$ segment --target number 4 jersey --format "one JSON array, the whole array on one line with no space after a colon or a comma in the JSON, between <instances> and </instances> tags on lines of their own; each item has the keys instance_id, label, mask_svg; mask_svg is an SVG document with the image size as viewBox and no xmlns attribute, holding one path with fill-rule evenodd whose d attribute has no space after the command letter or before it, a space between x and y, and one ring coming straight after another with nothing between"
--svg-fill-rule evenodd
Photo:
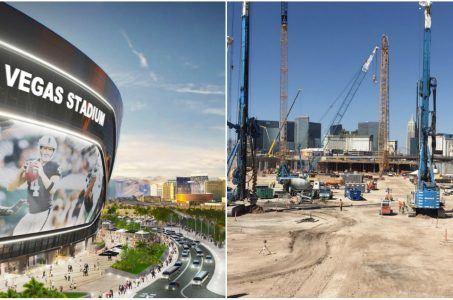
<instances>
[{"instance_id":1,"label":"number 4 jersey","mask_svg":"<svg viewBox=\"0 0 453 300\"><path fill-rule=\"evenodd\" d=\"M49 192L45 187L40 176L37 179L33 181L28 183L28 194L29 212L33 214L42 212L47 210L51 207L52 203L52 196ZM43 170L46 175L49 179L54 175L60 176L60 169L59 164L55 162L49 161L43 166Z\"/></svg>"}]
</instances>

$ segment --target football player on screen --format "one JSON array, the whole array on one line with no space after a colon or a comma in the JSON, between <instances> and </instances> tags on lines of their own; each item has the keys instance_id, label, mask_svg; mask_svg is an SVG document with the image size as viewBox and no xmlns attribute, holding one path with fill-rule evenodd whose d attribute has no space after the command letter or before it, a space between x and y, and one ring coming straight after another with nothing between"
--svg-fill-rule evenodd
<instances>
[{"instance_id":1,"label":"football player on screen","mask_svg":"<svg viewBox=\"0 0 453 300\"><path fill-rule=\"evenodd\" d=\"M13 235L18 235L42 231L51 229L49 218L51 211L53 197L56 189L55 187L61 176L60 171L60 167L58 163L51 161L57 150L57 143L55 137L48 135L43 135L38 143L40 158L36 160L31 160L26 162L24 167L20 169L16 178L8 187L8 191L13 191L27 181L27 199L29 210L27 214L19 221L14 230Z\"/></svg>"}]
</instances>

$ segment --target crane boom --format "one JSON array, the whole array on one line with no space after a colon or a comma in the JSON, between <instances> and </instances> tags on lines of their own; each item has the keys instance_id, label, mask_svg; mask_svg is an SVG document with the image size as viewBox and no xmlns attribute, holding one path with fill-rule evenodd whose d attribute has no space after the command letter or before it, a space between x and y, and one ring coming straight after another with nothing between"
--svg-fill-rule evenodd
<instances>
[{"instance_id":1,"label":"crane boom","mask_svg":"<svg viewBox=\"0 0 453 300\"><path fill-rule=\"evenodd\" d=\"M322 138L321 144L323 145L323 149L325 150L327 145L326 140L329 130L332 126L340 123L343 118L353 99L358 90L362 83L367 73L378 48L379 47L375 46L370 54L361 67L359 71L353 80L351 86L342 102L341 103L339 108ZM315 156L310 163L310 167L309 172L313 172L317 165L317 163L320 158Z\"/></svg>"},{"instance_id":2,"label":"crane boom","mask_svg":"<svg viewBox=\"0 0 453 300\"><path fill-rule=\"evenodd\" d=\"M287 113L288 91L288 25L287 21L288 3L286 2L281 2L281 21L280 44L280 122L279 126L282 130L280 135L279 144L280 148L279 149L280 158L284 161L286 159L287 151L287 121L286 117Z\"/></svg>"},{"instance_id":3,"label":"crane boom","mask_svg":"<svg viewBox=\"0 0 453 300\"><path fill-rule=\"evenodd\" d=\"M431 77L430 69L431 33L431 1L423 1L419 3L424 9L424 21L423 58L423 71L421 80L418 82L419 92L418 110L419 114L418 119L420 123L418 127L420 140L419 145L419 168L418 173L417 188L414 199L414 205L416 209L440 209L440 196L439 189L436 184L434 176L433 155L436 145L436 140L435 136L436 130L436 96L437 82L435 78ZM434 111L430 113L430 101L431 91L433 98L433 105ZM428 146L428 138L430 135L432 139L431 152ZM431 115L431 124L428 123Z\"/></svg>"}]
</instances>

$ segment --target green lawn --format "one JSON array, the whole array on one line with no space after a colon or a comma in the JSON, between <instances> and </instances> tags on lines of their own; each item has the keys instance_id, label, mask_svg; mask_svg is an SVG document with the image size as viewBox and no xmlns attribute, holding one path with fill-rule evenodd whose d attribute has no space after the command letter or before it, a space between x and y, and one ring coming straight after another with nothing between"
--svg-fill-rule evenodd
<instances>
[{"instance_id":1,"label":"green lawn","mask_svg":"<svg viewBox=\"0 0 453 300\"><path fill-rule=\"evenodd\" d=\"M82 298L88 295L87 293L79 292L64 292L64 294L65 294L67 298Z\"/></svg>"},{"instance_id":2,"label":"green lawn","mask_svg":"<svg viewBox=\"0 0 453 300\"><path fill-rule=\"evenodd\" d=\"M148 245L143 243L138 245L134 248L125 248L121 254L121 259L113 264L112 267L120 270L134 274L139 274L147 268L160 262L160 258L163 254L167 248L162 244L158 244Z\"/></svg>"}]
</instances>

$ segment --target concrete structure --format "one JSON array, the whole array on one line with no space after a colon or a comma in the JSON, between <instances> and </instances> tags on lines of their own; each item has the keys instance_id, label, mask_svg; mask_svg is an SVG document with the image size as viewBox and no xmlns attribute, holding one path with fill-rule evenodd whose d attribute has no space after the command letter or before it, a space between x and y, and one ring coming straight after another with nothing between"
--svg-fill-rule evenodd
<instances>
[{"instance_id":1,"label":"concrete structure","mask_svg":"<svg viewBox=\"0 0 453 300\"><path fill-rule=\"evenodd\" d=\"M412 116L407 125L407 129L406 148L406 154L409 155L416 155L418 154L417 139L415 130L416 128L415 120L414 120L413 116Z\"/></svg>"},{"instance_id":2,"label":"concrete structure","mask_svg":"<svg viewBox=\"0 0 453 300\"><path fill-rule=\"evenodd\" d=\"M176 202L180 205L188 206L197 205L208 202L211 202L213 199L213 194L176 194Z\"/></svg>"},{"instance_id":3,"label":"concrete structure","mask_svg":"<svg viewBox=\"0 0 453 300\"><path fill-rule=\"evenodd\" d=\"M360 136L369 136L372 141L372 148L368 151L378 151L378 142L379 126L379 122L373 122L369 121L367 122L360 122L358 123L358 127L357 134Z\"/></svg>"},{"instance_id":4,"label":"concrete structure","mask_svg":"<svg viewBox=\"0 0 453 300\"><path fill-rule=\"evenodd\" d=\"M389 155L397 155L398 149L398 141L396 140L389 140L387 143L387 147Z\"/></svg>"},{"instance_id":5,"label":"concrete structure","mask_svg":"<svg viewBox=\"0 0 453 300\"><path fill-rule=\"evenodd\" d=\"M434 152L434 154L439 155L441 155L445 157L453 157L453 134L448 134L438 133L440 134L436 134L436 148ZM431 151L432 151L431 146L431 138L429 135L428 140L428 146L430 150Z\"/></svg>"},{"instance_id":6,"label":"concrete structure","mask_svg":"<svg viewBox=\"0 0 453 300\"><path fill-rule=\"evenodd\" d=\"M205 182L205 189L206 193L210 193L213 194L213 199L216 201L221 201L222 198L225 197L226 191L226 181L224 180L213 180Z\"/></svg>"},{"instance_id":7,"label":"concrete structure","mask_svg":"<svg viewBox=\"0 0 453 300\"><path fill-rule=\"evenodd\" d=\"M337 136L335 135L330 135L326 137L325 144L325 151L340 152L340 153L345 152L358 151L361 152L368 152L372 151L372 143L371 136L346 135Z\"/></svg>"},{"instance_id":8,"label":"concrete structure","mask_svg":"<svg viewBox=\"0 0 453 300\"><path fill-rule=\"evenodd\" d=\"M162 196L162 200L165 201L175 201L176 199L176 180L169 180L163 184Z\"/></svg>"}]
</instances>

